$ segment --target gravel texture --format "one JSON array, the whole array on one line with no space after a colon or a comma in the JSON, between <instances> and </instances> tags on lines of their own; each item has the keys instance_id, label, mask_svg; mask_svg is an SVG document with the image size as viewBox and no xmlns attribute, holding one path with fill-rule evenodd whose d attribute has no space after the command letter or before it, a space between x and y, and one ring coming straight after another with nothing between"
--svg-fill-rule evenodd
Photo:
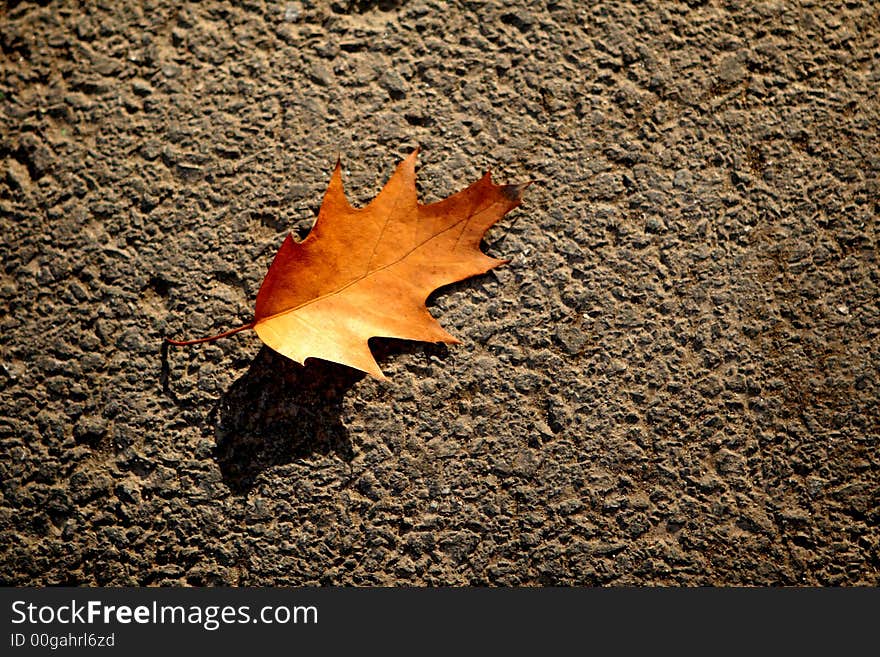
<instances>
[{"instance_id":1,"label":"gravel texture","mask_svg":"<svg viewBox=\"0 0 880 657\"><path fill-rule=\"evenodd\" d=\"M177 3L155 2L12 2L0 9L0 219L2 226L0 401L0 582L7 584L170 585L741 585L880 585L880 323L877 252L880 187L880 8L871 2L485 2L393 1ZM414 145L420 145L419 196L428 203L461 189L490 168L499 183L534 181L521 205L488 233L484 249L511 264L432 295L432 313L464 344L451 346L375 341L387 384L321 361L301 367L265 349L251 331L209 345L162 350L162 336L201 337L248 322L266 267L287 232L307 233L338 154L352 202L365 204Z\"/></svg>"}]
</instances>

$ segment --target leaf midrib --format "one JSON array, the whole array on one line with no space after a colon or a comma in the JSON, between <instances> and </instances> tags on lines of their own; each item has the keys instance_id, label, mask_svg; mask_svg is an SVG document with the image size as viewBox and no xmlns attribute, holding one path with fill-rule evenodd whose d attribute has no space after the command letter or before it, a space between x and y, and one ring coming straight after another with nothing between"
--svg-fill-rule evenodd
<instances>
[{"instance_id":1,"label":"leaf midrib","mask_svg":"<svg viewBox=\"0 0 880 657\"><path fill-rule=\"evenodd\" d=\"M350 287L379 272L396 265L405 260L416 251L431 241L462 224L466 224L476 217L490 209L495 203L491 203L482 209L472 213L450 225L412 248L397 259L381 267L368 271L337 289L314 298L298 305L270 315L254 322L254 327L277 317L291 313L327 298L341 294Z\"/></svg>"}]
</instances>

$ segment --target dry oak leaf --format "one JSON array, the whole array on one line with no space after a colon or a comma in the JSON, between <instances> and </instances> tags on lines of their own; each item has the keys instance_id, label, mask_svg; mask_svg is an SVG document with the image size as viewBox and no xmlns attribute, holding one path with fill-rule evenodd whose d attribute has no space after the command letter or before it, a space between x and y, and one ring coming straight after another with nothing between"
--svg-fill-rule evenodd
<instances>
[{"instance_id":1,"label":"dry oak leaf","mask_svg":"<svg viewBox=\"0 0 880 657\"><path fill-rule=\"evenodd\" d=\"M288 234L273 260L257 296L254 321L212 338L180 342L169 340L172 344L194 344L252 328L267 346L301 364L308 358L318 358L354 367L380 379L385 379L368 346L371 336L422 341L458 343L431 315L424 304L430 293L440 287L492 269L509 261L489 257L480 250L480 242L487 229L520 203L524 185L495 185L488 172L469 187L439 202L426 205L418 204L415 181L416 150L401 163L376 198L363 209L353 208L345 198L339 162L331 178L316 221L308 236L299 244Z\"/></svg>"}]
</instances>

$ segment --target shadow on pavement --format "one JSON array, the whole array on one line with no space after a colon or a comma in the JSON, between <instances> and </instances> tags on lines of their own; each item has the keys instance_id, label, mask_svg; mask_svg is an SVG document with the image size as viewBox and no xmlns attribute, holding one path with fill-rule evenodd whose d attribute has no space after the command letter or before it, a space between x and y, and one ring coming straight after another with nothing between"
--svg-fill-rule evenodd
<instances>
[{"instance_id":1,"label":"shadow on pavement","mask_svg":"<svg viewBox=\"0 0 880 657\"><path fill-rule=\"evenodd\" d=\"M215 454L225 482L238 494L247 492L253 485L255 479L264 469L306 457L314 453L327 454L334 452L345 460L351 460L353 451L346 429L340 418L344 394L365 375L348 367L311 358L302 366L264 346L246 373L234 383L218 402L215 431L216 443Z\"/></svg>"},{"instance_id":2,"label":"shadow on pavement","mask_svg":"<svg viewBox=\"0 0 880 657\"><path fill-rule=\"evenodd\" d=\"M235 494L245 494L252 488L257 477L264 470L316 454L335 454L347 462L353 458L354 452L347 429L341 420L343 398L352 386L366 376L363 372L341 365L317 359L308 359L304 367L264 346L255 358L247 372L235 382L220 399L216 408L215 454L225 482ZM445 345L386 339L371 339L370 346L380 365L391 355L423 350L429 355L444 356L448 351Z\"/></svg>"}]
</instances>

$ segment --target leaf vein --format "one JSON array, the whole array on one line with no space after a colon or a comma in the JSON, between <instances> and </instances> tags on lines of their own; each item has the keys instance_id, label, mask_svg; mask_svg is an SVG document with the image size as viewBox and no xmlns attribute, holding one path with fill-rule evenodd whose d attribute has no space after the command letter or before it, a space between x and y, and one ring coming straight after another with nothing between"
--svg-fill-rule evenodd
<instances>
[{"instance_id":1,"label":"leaf vein","mask_svg":"<svg viewBox=\"0 0 880 657\"><path fill-rule=\"evenodd\" d=\"M467 224L470 220L491 210L494 204L490 204L472 215L466 216L424 240L392 262L367 272L336 289L304 302L298 305L260 319L257 323L263 323L276 317L297 311L302 308L342 293L347 289L368 278L405 260L429 242L454 229L463 223Z\"/></svg>"}]
</instances>

